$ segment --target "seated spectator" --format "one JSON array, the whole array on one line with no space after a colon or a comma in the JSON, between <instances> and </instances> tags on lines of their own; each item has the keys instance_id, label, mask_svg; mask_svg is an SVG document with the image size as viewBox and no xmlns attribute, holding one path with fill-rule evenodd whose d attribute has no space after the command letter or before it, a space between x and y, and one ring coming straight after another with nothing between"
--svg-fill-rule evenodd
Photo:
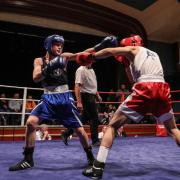
<instances>
[{"instance_id":1,"label":"seated spectator","mask_svg":"<svg viewBox=\"0 0 180 180\"><path fill-rule=\"evenodd\" d=\"M117 92L118 92L116 95L116 101L118 101L122 102L126 99L129 94L130 93L128 89L127 89L125 84L121 84L121 85Z\"/></svg>"},{"instance_id":2,"label":"seated spectator","mask_svg":"<svg viewBox=\"0 0 180 180\"><path fill-rule=\"evenodd\" d=\"M107 128L107 126L106 125L102 127L102 131L98 133L98 138L101 140L103 137Z\"/></svg>"},{"instance_id":3,"label":"seated spectator","mask_svg":"<svg viewBox=\"0 0 180 180\"><path fill-rule=\"evenodd\" d=\"M36 132L36 140L52 140L52 138L48 131L48 126L45 124L41 124L39 128Z\"/></svg>"},{"instance_id":4,"label":"seated spectator","mask_svg":"<svg viewBox=\"0 0 180 180\"><path fill-rule=\"evenodd\" d=\"M116 107L114 105L110 104L108 104L108 106L106 108L105 112L103 114L102 118L99 119L100 124L104 124L104 125L109 123L110 118L112 117L116 110Z\"/></svg>"},{"instance_id":5,"label":"seated spectator","mask_svg":"<svg viewBox=\"0 0 180 180\"><path fill-rule=\"evenodd\" d=\"M110 117L108 113L107 112L103 112L103 113L99 118L99 122L101 125L105 125L106 123L106 126L109 122L109 119Z\"/></svg>"},{"instance_id":6,"label":"seated spectator","mask_svg":"<svg viewBox=\"0 0 180 180\"><path fill-rule=\"evenodd\" d=\"M26 112L29 113L35 108L36 104L31 95L28 95L26 103Z\"/></svg>"},{"instance_id":7,"label":"seated spectator","mask_svg":"<svg viewBox=\"0 0 180 180\"><path fill-rule=\"evenodd\" d=\"M5 112L8 108L8 103L6 99L6 95L7 94L4 93L0 94L0 110L5 110Z\"/></svg>"},{"instance_id":8,"label":"seated spectator","mask_svg":"<svg viewBox=\"0 0 180 180\"><path fill-rule=\"evenodd\" d=\"M118 137L126 137L127 136L125 130L124 132L124 127L122 126L118 129L117 130L117 131L115 135L116 137L120 136Z\"/></svg>"},{"instance_id":9,"label":"seated spectator","mask_svg":"<svg viewBox=\"0 0 180 180\"><path fill-rule=\"evenodd\" d=\"M15 93L12 100L9 100L8 106L11 111L16 113L20 113L22 109L22 100L17 100L20 99L20 95L19 93ZM13 121L13 125L19 125L21 120L21 115L17 114L14 114L12 120L13 118L14 123Z\"/></svg>"},{"instance_id":10,"label":"seated spectator","mask_svg":"<svg viewBox=\"0 0 180 180\"><path fill-rule=\"evenodd\" d=\"M115 113L116 109L115 105L109 104L106 111L109 115L111 118L114 113Z\"/></svg>"},{"instance_id":11,"label":"seated spectator","mask_svg":"<svg viewBox=\"0 0 180 180\"><path fill-rule=\"evenodd\" d=\"M9 112L10 111L8 107L8 101L6 99L6 94L4 93L3 92L0 96L0 112ZM0 114L0 125L7 125L9 117L9 115L5 113L6 114Z\"/></svg>"}]
</instances>

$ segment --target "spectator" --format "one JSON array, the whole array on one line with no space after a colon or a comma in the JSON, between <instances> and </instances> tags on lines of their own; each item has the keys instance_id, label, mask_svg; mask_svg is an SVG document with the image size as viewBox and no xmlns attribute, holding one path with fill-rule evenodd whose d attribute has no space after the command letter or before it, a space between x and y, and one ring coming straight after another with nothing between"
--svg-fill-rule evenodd
<instances>
[{"instance_id":1,"label":"spectator","mask_svg":"<svg viewBox=\"0 0 180 180\"><path fill-rule=\"evenodd\" d=\"M34 109L36 105L35 101L33 100L32 95L28 95L28 97L26 103L26 112L29 113L33 110L31 109Z\"/></svg>"},{"instance_id":2,"label":"spectator","mask_svg":"<svg viewBox=\"0 0 180 180\"><path fill-rule=\"evenodd\" d=\"M110 119L113 115L116 110L116 107L114 105L110 104L108 104L108 106L106 108L104 113L103 114L102 118L99 120L101 124L108 124Z\"/></svg>"},{"instance_id":3,"label":"spectator","mask_svg":"<svg viewBox=\"0 0 180 180\"><path fill-rule=\"evenodd\" d=\"M126 137L127 136L125 130L124 131L124 126L122 126L118 129L117 130L115 134L116 137L119 137L117 136L122 137Z\"/></svg>"},{"instance_id":4,"label":"spectator","mask_svg":"<svg viewBox=\"0 0 180 180\"><path fill-rule=\"evenodd\" d=\"M8 107L9 105L9 109L13 112L18 113L20 113L22 109L22 100L17 100L20 99L20 95L19 93L15 93L12 100L9 100ZM13 124L15 125L19 125L20 123L20 117L22 117L18 114L14 114L12 120L13 118Z\"/></svg>"},{"instance_id":5,"label":"spectator","mask_svg":"<svg viewBox=\"0 0 180 180\"><path fill-rule=\"evenodd\" d=\"M116 107L114 105L110 104L109 104L106 111L108 114L112 114L116 111Z\"/></svg>"},{"instance_id":6,"label":"spectator","mask_svg":"<svg viewBox=\"0 0 180 180\"><path fill-rule=\"evenodd\" d=\"M0 96L1 100L0 98L0 112L9 112L10 111L8 107L8 101L6 99L6 94L4 93L3 92ZM5 125L7 125L9 117L9 115L7 114L0 114L0 124Z\"/></svg>"},{"instance_id":7,"label":"spectator","mask_svg":"<svg viewBox=\"0 0 180 180\"><path fill-rule=\"evenodd\" d=\"M121 84L120 88L118 89L118 93L116 95L116 99L117 97L116 101L118 101L122 102L126 99L129 94L129 90L127 89L125 84Z\"/></svg>"},{"instance_id":8,"label":"spectator","mask_svg":"<svg viewBox=\"0 0 180 180\"><path fill-rule=\"evenodd\" d=\"M99 119L99 121L101 125L105 125L109 123L109 114L107 112L103 112Z\"/></svg>"},{"instance_id":9,"label":"spectator","mask_svg":"<svg viewBox=\"0 0 180 180\"><path fill-rule=\"evenodd\" d=\"M98 138L101 140L103 137L107 128L107 126L105 124L102 128L102 131L98 133Z\"/></svg>"},{"instance_id":10,"label":"spectator","mask_svg":"<svg viewBox=\"0 0 180 180\"><path fill-rule=\"evenodd\" d=\"M52 140L52 138L48 131L48 125L44 124L41 124L39 130L36 131L36 140Z\"/></svg>"},{"instance_id":11,"label":"spectator","mask_svg":"<svg viewBox=\"0 0 180 180\"><path fill-rule=\"evenodd\" d=\"M9 100L9 101L8 105L11 110L15 112L20 112L22 107L22 100L18 100L20 97L19 93L15 93L12 100Z\"/></svg>"}]
</instances>

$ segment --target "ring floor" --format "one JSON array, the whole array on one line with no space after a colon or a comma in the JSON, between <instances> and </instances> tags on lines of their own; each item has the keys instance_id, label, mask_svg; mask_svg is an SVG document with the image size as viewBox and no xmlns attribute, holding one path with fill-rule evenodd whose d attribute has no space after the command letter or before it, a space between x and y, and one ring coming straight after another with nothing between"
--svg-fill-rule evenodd
<instances>
[{"instance_id":1,"label":"ring floor","mask_svg":"<svg viewBox=\"0 0 180 180\"><path fill-rule=\"evenodd\" d=\"M103 179L106 180L110 179L113 180L180 180L180 148L176 145L171 137L119 137L115 139L113 147L110 151L104 173ZM0 168L1 172L0 179L3 180L52 180L67 180L71 179L76 180L85 180L90 178L82 176L82 170L86 167L87 163L85 154L82 149L78 140L70 140L68 146L65 146L62 141L53 141L37 142L34 156L35 166L31 169L13 172L8 172L8 167L22 159L22 148L25 142L0 142L0 161L1 159ZM96 157L98 151L98 147L94 147L93 151Z\"/></svg>"}]
</instances>

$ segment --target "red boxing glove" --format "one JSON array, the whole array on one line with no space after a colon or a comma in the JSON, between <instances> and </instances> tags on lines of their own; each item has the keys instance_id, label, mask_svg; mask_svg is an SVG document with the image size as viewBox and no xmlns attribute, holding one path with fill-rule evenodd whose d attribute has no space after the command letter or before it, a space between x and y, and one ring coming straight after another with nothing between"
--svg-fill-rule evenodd
<instances>
[{"instance_id":1,"label":"red boxing glove","mask_svg":"<svg viewBox=\"0 0 180 180\"><path fill-rule=\"evenodd\" d=\"M76 57L76 60L77 64L81 65L82 66L86 66L94 62L95 62L95 58L93 54L86 52L81 52L83 53L78 53Z\"/></svg>"},{"instance_id":2,"label":"red boxing glove","mask_svg":"<svg viewBox=\"0 0 180 180\"><path fill-rule=\"evenodd\" d=\"M115 59L119 62L121 63L126 67L124 68L129 67L130 63L128 59L124 56L118 55L120 56L115 56Z\"/></svg>"}]
</instances>

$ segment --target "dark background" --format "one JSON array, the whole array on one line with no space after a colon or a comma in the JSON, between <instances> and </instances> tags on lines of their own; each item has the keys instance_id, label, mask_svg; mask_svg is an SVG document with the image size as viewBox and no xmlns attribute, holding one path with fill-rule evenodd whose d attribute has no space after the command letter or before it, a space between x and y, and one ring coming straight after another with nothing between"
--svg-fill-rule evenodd
<instances>
[{"instance_id":1,"label":"dark background","mask_svg":"<svg viewBox=\"0 0 180 180\"><path fill-rule=\"evenodd\" d=\"M45 53L43 46L44 39L49 35L54 34L59 34L65 37L65 41L64 52L78 52L86 49L93 46L101 41L103 37L89 35L64 31L59 31L51 29L46 29L27 25L13 24L15 23L0 22L0 41L1 39L0 47L1 51L0 80L0 84L15 86L32 87L41 87L40 84L35 84L32 80L33 62L36 57L42 57ZM118 70L123 68L113 58L109 58L93 64L93 67L96 73L98 81L99 90L104 91L108 91L112 88L116 89L118 80L116 76ZM75 72L78 66L75 62L69 62L68 67L68 76L70 89L74 89L74 78ZM122 77L123 81L127 81L126 80ZM124 71L122 76L124 76Z\"/></svg>"}]
</instances>

